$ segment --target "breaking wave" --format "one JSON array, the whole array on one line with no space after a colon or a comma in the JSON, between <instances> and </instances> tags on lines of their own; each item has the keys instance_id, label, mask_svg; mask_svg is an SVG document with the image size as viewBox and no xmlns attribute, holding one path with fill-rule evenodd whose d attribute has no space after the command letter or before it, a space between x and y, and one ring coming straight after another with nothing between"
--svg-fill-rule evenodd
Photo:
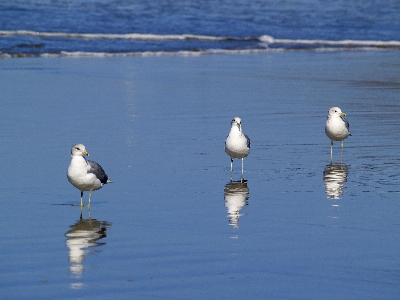
<instances>
[{"instance_id":1,"label":"breaking wave","mask_svg":"<svg viewBox=\"0 0 400 300\"><path fill-rule=\"evenodd\" d=\"M61 57L65 56L78 57L136 56L162 56L171 55L194 56L212 54L242 54L291 51L365 51L400 50L400 41L349 40L295 39L288 39L276 38L270 35L264 35L257 37L212 36L206 35L182 34L168 34L164 35L156 34L130 33L121 34L113 33L77 33L55 32L41 32L21 30L13 31L0 31L0 39L13 38L17 40L12 47L0 49L0 57L28 57L32 56L51 57ZM112 42L118 40L131 42L128 46L134 49L128 50L124 47L106 51L96 42L96 45L90 45L91 41L99 41L106 44L105 49ZM157 42L159 49L146 48L146 42ZM52 46L51 51L46 44L52 39L57 39L57 47ZM19 38L24 40L33 38L34 42L30 43L18 43ZM70 49L71 39L78 43L75 49ZM194 43L189 48L186 43L189 42ZM135 42L140 43L140 47L135 47Z\"/></svg>"}]
</instances>

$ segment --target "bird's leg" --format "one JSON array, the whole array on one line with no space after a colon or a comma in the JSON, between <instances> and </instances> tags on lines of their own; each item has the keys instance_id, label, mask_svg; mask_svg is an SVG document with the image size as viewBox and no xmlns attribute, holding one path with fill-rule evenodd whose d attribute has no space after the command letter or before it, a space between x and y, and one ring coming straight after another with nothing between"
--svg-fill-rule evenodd
<instances>
[{"instance_id":1,"label":"bird's leg","mask_svg":"<svg viewBox=\"0 0 400 300\"><path fill-rule=\"evenodd\" d=\"M333 146L333 142L331 139L330 152L330 163L332 163L332 153L333 149L332 151Z\"/></svg>"},{"instance_id":2,"label":"bird's leg","mask_svg":"<svg viewBox=\"0 0 400 300\"><path fill-rule=\"evenodd\" d=\"M244 168L244 158L242 158L242 173L241 174L243 178Z\"/></svg>"},{"instance_id":3,"label":"bird's leg","mask_svg":"<svg viewBox=\"0 0 400 300\"><path fill-rule=\"evenodd\" d=\"M90 209L90 204L92 193L92 191L90 191L89 195L88 206L89 211Z\"/></svg>"},{"instance_id":4,"label":"bird's leg","mask_svg":"<svg viewBox=\"0 0 400 300\"><path fill-rule=\"evenodd\" d=\"M341 157L340 162L342 165L343 159L343 153L344 145L344 141L342 141L341 146Z\"/></svg>"},{"instance_id":5,"label":"bird's leg","mask_svg":"<svg viewBox=\"0 0 400 300\"><path fill-rule=\"evenodd\" d=\"M83 191L81 191L80 203L80 207L81 207L85 206L83 204Z\"/></svg>"},{"instance_id":6,"label":"bird's leg","mask_svg":"<svg viewBox=\"0 0 400 300\"><path fill-rule=\"evenodd\" d=\"M80 219L82 219L82 206L80 206Z\"/></svg>"},{"instance_id":7,"label":"bird's leg","mask_svg":"<svg viewBox=\"0 0 400 300\"><path fill-rule=\"evenodd\" d=\"M232 166L233 168L233 158L231 158L230 170L231 174L233 170Z\"/></svg>"}]
</instances>

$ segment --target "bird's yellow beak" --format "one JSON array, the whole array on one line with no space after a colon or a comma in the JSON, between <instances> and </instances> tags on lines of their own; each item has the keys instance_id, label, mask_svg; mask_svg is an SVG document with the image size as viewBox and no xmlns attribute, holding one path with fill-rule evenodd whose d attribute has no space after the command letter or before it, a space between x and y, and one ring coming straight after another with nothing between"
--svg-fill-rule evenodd
<instances>
[{"instance_id":1,"label":"bird's yellow beak","mask_svg":"<svg viewBox=\"0 0 400 300\"><path fill-rule=\"evenodd\" d=\"M339 114L342 116L346 116L346 113L342 112Z\"/></svg>"},{"instance_id":2,"label":"bird's yellow beak","mask_svg":"<svg viewBox=\"0 0 400 300\"><path fill-rule=\"evenodd\" d=\"M241 127L241 122L240 122L236 124L239 125L237 126Z\"/></svg>"},{"instance_id":3,"label":"bird's yellow beak","mask_svg":"<svg viewBox=\"0 0 400 300\"><path fill-rule=\"evenodd\" d=\"M87 151L83 151L82 154L85 156L89 156L89 153Z\"/></svg>"}]
</instances>

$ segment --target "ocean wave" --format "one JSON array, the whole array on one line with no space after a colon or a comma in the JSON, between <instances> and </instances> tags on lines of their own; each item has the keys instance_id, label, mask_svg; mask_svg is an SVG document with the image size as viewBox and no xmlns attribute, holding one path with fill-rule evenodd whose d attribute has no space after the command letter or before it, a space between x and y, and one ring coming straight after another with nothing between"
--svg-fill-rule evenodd
<instances>
[{"instance_id":1,"label":"ocean wave","mask_svg":"<svg viewBox=\"0 0 400 300\"><path fill-rule=\"evenodd\" d=\"M66 57L74 57L78 58L83 57L96 57L100 58L115 57L145 57L168 56L200 56L216 54L238 54L236 55L245 54L263 53L272 52L278 52L285 51L282 49L256 49L236 50L214 49L207 49L209 50L197 51L190 51L186 50L174 51L152 51L130 52L111 53L109 52L94 52L74 51L70 52L66 51L62 51L59 53L50 53L32 54L28 53L22 54L10 54L6 53L0 54L0 58L7 58L30 57L43 57L47 58Z\"/></svg>"},{"instance_id":2,"label":"ocean wave","mask_svg":"<svg viewBox=\"0 0 400 300\"><path fill-rule=\"evenodd\" d=\"M52 58L69 57L74 58L91 57L95 58L120 57L145 57L178 56L185 56L189 57L209 55L220 55L224 54L235 55L243 55L267 53L275 53L309 51L309 49L297 50L299 49L273 48L269 48L267 49L239 49L235 50L219 49L210 49L199 51L182 50L178 51L155 51L121 52L116 53L114 52L96 52L74 51L62 51L58 53L20 53L16 54L4 53L0 53L0 58L20 58L35 57ZM352 51L354 50L346 47L341 48L335 47L326 47L322 48L317 48L312 51L317 52L329 52ZM363 47L356 50L361 51L377 51L377 49L373 47ZM381 49L379 50L383 51L385 50Z\"/></svg>"},{"instance_id":3,"label":"ocean wave","mask_svg":"<svg viewBox=\"0 0 400 300\"><path fill-rule=\"evenodd\" d=\"M103 33L77 33L55 32L42 32L22 30L4 31L0 31L0 36L11 36L15 35L24 36L32 36L48 38L54 37L55 38L91 39L113 39L136 40L166 41L171 40L187 40L210 41L228 41L232 40L237 41L258 41L270 45L278 44L285 45L316 45L345 46L396 47L400 47L400 41L393 40L389 41L375 40L328 40L318 39L314 40L306 39L288 39L276 38L270 35L263 35L259 37L237 37L229 36L225 37L219 36L200 35L190 34L167 34L135 33L129 33L121 34L115 33L111 34Z\"/></svg>"},{"instance_id":4,"label":"ocean wave","mask_svg":"<svg viewBox=\"0 0 400 300\"><path fill-rule=\"evenodd\" d=\"M188 40L211 41L244 40L242 41L254 40L258 40L258 38L223 37L202 35L184 34L168 34L164 35L156 34L131 33L121 34L92 33L75 33L53 32L41 32L21 30L17 30L13 31L0 31L0 36L11 36L15 35L24 36L31 36L49 38L62 38L85 39L112 39L135 40L167 41L170 40Z\"/></svg>"},{"instance_id":5,"label":"ocean wave","mask_svg":"<svg viewBox=\"0 0 400 300\"><path fill-rule=\"evenodd\" d=\"M370 40L323 40L319 39L315 40L303 39L278 39L268 35L264 35L259 38L259 40L268 44L280 44L313 45L319 45L342 46L359 46L363 47L367 46L371 47L375 46L376 47L400 47L400 41L390 40L392 41L386 41L376 40L378 41Z\"/></svg>"},{"instance_id":6,"label":"ocean wave","mask_svg":"<svg viewBox=\"0 0 400 300\"><path fill-rule=\"evenodd\" d=\"M20 41L14 41L12 45L0 49L0 58L25 57L85 57L148 56L196 56L214 54L243 54L294 51L310 51L321 52L344 51L365 51L400 50L400 41L347 40L295 39L288 39L276 38L270 35L263 35L259 37L225 37L187 34L177 35L165 35L132 33L122 34L82 33L40 32L21 30L14 31L0 31L0 37L19 36L25 37L35 36L43 40L33 40L30 44L23 37ZM157 45L158 50L147 46L146 43L137 45L133 41L130 45L125 44L121 47L115 47L114 40L118 39L136 41L161 41ZM75 39L74 47L70 47L70 41L57 41L57 46L47 46L47 38L70 39ZM180 41L186 41L191 39L190 46L186 43L180 44ZM88 40L98 40L91 44ZM104 41L99 43L99 39ZM104 49L114 49L109 51ZM136 50L127 50L131 48Z\"/></svg>"}]
</instances>

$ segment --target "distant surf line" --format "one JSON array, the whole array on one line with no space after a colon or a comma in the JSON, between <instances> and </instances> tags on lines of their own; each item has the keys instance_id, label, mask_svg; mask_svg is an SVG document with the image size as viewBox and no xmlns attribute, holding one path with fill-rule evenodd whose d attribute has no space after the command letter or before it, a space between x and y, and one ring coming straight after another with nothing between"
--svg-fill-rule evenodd
<instances>
[{"instance_id":1,"label":"distant surf line","mask_svg":"<svg viewBox=\"0 0 400 300\"><path fill-rule=\"evenodd\" d=\"M218 36L187 34L162 34L140 33L126 33L122 34L116 33L79 33L57 32L42 32L23 30L14 30L8 31L0 30L0 36L13 36L13 35L42 37L51 38L51 37L60 38L91 39L115 39L138 40L164 41L173 40L187 40L210 41L258 41L270 45L276 44L287 45L314 45L345 46L352 47L356 46L385 47L400 47L400 41L392 40L388 41L376 40L357 40L347 39L343 40L305 39L290 39L276 38L270 35L264 35L257 37L240 37L228 36L226 37Z\"/></svg>"},{"instance_id":2,"label":"distant surf line","mask_svg":"<svg viewBox=\"0 0 400 300\"><path fill-rule=\"evenodd\" d=\"M47 32L41 32L22 30L16 30L14 31L0 31L0 36L10 36L17 35L24 36L49 37L63 38L100 39L115 39L138 40L150 40L154 41L177 40L219 41L238 40L238 41L259 40L258 38L225 37L211 36L205 35L183 34L167 34L163 35L159 34L133 33L118 34L97 33L81 33Z\"/></svg>"},{"instance_id":3,"label":"distant surf line","mask_svg":"<svg viewBox=\"0 0 400 300\"><path fill-rule=\"evenodd\" d=\"M151 57L174 56L185 56L190 57L210 55L221 55L225 54L232 55L244 55L268 53L299 52L330 52L353 51L384 51L388 49L382 49L370 47L362 47L355 49L331 47L333 48L324 47L326 48L304 49L269 48L263 49L239 49L235 50L217 49L210 49L198 51L183 50L175 51L155 51L121 52L96 52L74 51L63 51L56 53L17 53L13 54L0 52L0 59L11 58L25 58L32 57L55 58L60 58L64 57L77 58L94 57L92 58L122 57Z\"/></svg>"}]
</instances>

